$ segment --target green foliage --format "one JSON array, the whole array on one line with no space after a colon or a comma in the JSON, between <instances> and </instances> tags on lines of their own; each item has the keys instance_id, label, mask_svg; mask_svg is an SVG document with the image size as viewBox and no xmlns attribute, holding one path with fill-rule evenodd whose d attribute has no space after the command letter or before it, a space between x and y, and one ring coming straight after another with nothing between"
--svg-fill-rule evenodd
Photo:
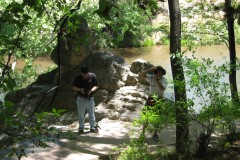
<instances>
[{"instance_id":1,"label":"green foliage","mask_svg":"<svg viewBox=\"0 0 240 160\"><path fill-rule=\"evenodd\" d=\"M181 7L182 21L182 44L188 46L193 46L191 45L200 46L227 43L228 39L228 36L226 24L226 20L224 16L223 8L222 7L223 3L217 2L208 2L194 1L190 0L189 2L188 0L188 5ZM236 23L234 24L235 30L235 35L236 43L239 44L239 38L240 26ZM233 1L232 3L234 8L236 4L234 1ZM218 8L222 8L223 9L218 9Z\"/></svg>"},{"instance_id":2,"label":"green foliage","mask_svg":"<svg viewBox=\"0 0 240 160\"><path fill-rule=\"evenodd\" d=\"M148 144L143 141L140 139L133 139L135 140L131 140L130 144L125 144L120 147L114 149L117 153L117 157L113 159L120 160L157 160L155 159L162 160L175 160L177 159L176 156L173 151L169 150L169 149L164 147L160 147L154 148L154 151L150 150Z\"/></svg>"},{"instance_id":3,"label":"green foliage","mask_svg":"<svg viewBox=\"0 0 240 160\"><path fill-rule=\"evenodd\" d=\"M138 5L138 7L147 13L149 14L147 15L156 15L159 8L157 0L147 0L149 1L141 0L134 0L134 3Z\"/></svg>"},{"instance_id":4,"label":"green foliage","mask_svg":"<svg viewBox=\"0 0 240 160\"><path fill-rule=\"evenodd\" d=\"M137 126L141 126L143 124L147 124L146 127L146 131L150 131L151 132L155 130L156 128L159 132L165 127L171 125L175 123L175 109L173 106L173 102L167 101L168 100L163 101L161 100L157 100L155 96L154 99L156 100L156 104L153 106L146 106L141 114L140 118L134 121L133 124L133 125ZM142 132L145 133L145 131ZM146 135L141 135L144 136Z\"/></svg>"},{"instance_id":5,"label":"green foliage","mask_svg":"<svg viewBox=\"0 0 240 160\"><path fill-rule=\"evenodd\" d=\"M1 151L6 150L8 154L5 158L16 157L20 158L26 155L26 149L32 144L37 147L41 147L45 148L48 147L47 142L55 142L58 140L60 132L54 128L50 126L54 120L56 121L65 110L59 110L53 109L52 112L43 112L35 115L37 116L29 120L29 117L16 110L11 102L5 101L3 106L1 106L0 117L0 122L1 126L0 133L8 136L8 139L0 148Z\"/></svg>"},{"instance_id":6,"label":"green foliage","mask_svg":"<svg viewBox=\"0 0 240 160\"><path fill-rule=\"evenodd\" d=\"M106 0L100 0L99 2L99 6L98 10L97 10L93 13L96 13L100 16L98 17L105 18L107 20L111 20L111 18L110 13L112 8L115 7L114 3L112 1Z\"/></svg>"},{"instance_id":7,"label":"green foliage","mask_svg":"<svg viewBox=\"0 0 240 160\"><path fill-rule=\"evenodd\" d=\"M155 44L153 40L149 38L150 39L146 39L143 43L141 43L140 47L154 46Z\"/></svg>"},{"instance_id":8,"label":"green foliage","mask_svg":"<svg viewBox=\"0 0 240 160\"><path fill-rule=\"evenodd\" d=\"M118 154L117 159L120 160L153 160L157 158L158 159L164 159L168 160L176 158L172 152L170 150L163 147L157 149L151 150L148 147L148 143L146 142L145 133L147 131L151 132L157 129L159 132L165 127L171 125L175 123L175 108L173 107L173 103L168 101L157 100L157 97L153 97L157 103L153 106L146 106L141 114L140 118L134 121L133 125L138 127L142 127L142 125L145 125L146 127L139 136L139 138L131 140L130 144L125 144L120 147L115 148L115 150Z\"/></svg>"},{"instance_id":9,"label":"green foliage","mask_svg":"<svg viewBox=\"0 0 240 160\"><path fill-rule=\"evenodd\" d=\"M2 93L6 92L10 90L11 91L13 91L17 84L16 85L16 81L13 77L9 76L5 78L0 85L0 87L1 93Z\"/></svg>"},{"instance_id":10,"label":"green foliage","mask_svg":"<svg viewBox=\"0 0 240 160\"><path fill-rule=\"evenodd\" d=\"M148 29L149 25L148 19L144 15L144 14L135 4L130 1L129 0L128 4L124 3L119 3L118 6L121 9L115 10L113 14L118 15L111 21L109 25L110 25L114 32L113 35L114 35L114 39L113 39L116 43L117 44L122 41L126 41L125 37L124 37L126 32L130 32L133 33L133 37L138 37L139 40L146 38L146 36L149 36L144 32ZM125 14L128 13L130 14Z\"/></svg>"},{"instance_id":11,"label":"green foliage","mask_svg":"<svg viewBox=\"0 0 240 160\"><path fill-rule=\"evenodd\" d=\"M117 152L116 160L157 160L155 159L164 160L175 160L176 158L176 156L173 151L169 150L168 148L162 147L156 147L154 150L150 149L148 143L146 143L144 138L142 137L137 138L139 139L132 139L129 144L124 144L119 147L114 148L113 150ZM110 157L111 159L111 156Z\"/></svg>"},{"instance_id":12,"label":"green foliage","mask_svg":"<svg viewBox=\"0 0 240 160\"><path fill-rule=\"evenodd\" d=\"M239 104L233 103L229 94L230 87L228 83L223 80L229 73L229 64L223 64L219 66L214 65L214 61L209 59L203 59L200 61L195 58L191 59L186 57L183 62L187 79L188 88L191 89L193 96L189 101L190 102L189 107L200 108L199 112L193 109L189 110L191 115L193 116L193 121L195 121L203 127L203 130L201 131L211 139L212 134L218 130L221 134L226 136L226 133L230 131L230 124L236 120L239 119L240 115ZM210 141L206 141L206 147L207 147ZM238 63L237 69L239 70L240 63Z\"/></svg>"},{"instance_id":13,"label":"green foliage","mask_svg":"<svg viewBox=\"0 0 240 160\"><path fill-rule=\"evenodd\" d=\"M41 9L38 6L41 1L26 1L22 2L18 1L6 1L6 3L1 3L0 9L3 11L0 17L0 59L2 59L0 66L1 69L5 69L8 74L2 75L1 82L1 89L6 93L8 89L13 90L20 87L24 84L30 84L26 83L31 79L34 80L37 76L34 68L32 62L37 56L48 53L53 47L54 42L50 33L52 29L52 25L49 23L48 18L44 16L40 18L38 13ZM23 70L11 70L11 66L14 61L25 61L26 66L23 67ZM6 57L10 57L10 63L7 64ZM36 6L34 10L30 7Z\"/></svg>"},{"instance_id":14,"label":"green foliage","mask_svg":"<svg viewBox=\"0 0 240 160\"><path fill-rule=\"evenodd\" d=\"M150 27L150 24L148 18L144 12L139 8L137 4L132 1L124 1L126 0L116 1L103 0L99 2L99 7L92 1L88 1L83 4L82 8L83 9L79 11L84 18L88 20L89 26L93 31L94 29L93 36L95 41L93 42L99 47L105 48L108 47L116 47L125 42L126 33L131 33L132 38L136 41L143 41L151 33L147 33ZM137 42L132 44L138 46L145 45L144 43Z\"/></svg>"},{"instance_id":15,"label":"green foliage","mask_svg":"<svg viewBox=\"0 0 240 160\"><path fill-rule=\"evenodd\" d=\"M141 139L137 139L131 140L131 143L129 145L125 144L118 148L113 149L118 152L119 156L118 154L117 160L152 160L153 158L153 156L152 155L148 153L147 146L147 145L144 141L144 140L140 138Z\"/></svg>"}]
</instances>

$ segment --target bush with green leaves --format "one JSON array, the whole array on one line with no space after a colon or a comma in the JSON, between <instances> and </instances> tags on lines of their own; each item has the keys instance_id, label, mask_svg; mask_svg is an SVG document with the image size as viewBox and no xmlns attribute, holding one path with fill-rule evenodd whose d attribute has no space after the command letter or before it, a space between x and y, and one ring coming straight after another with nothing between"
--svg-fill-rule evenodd
<instances>
[{"instance_id":1,"label":"bush with green leaves","mask_svg":"<svg viewBox=\"0 0 240 160\"><path fill-rule=\"evenodd\" d=\"M164 147L157 147L153 149L150 148L148 143L146 139L146 132L151 132L157 129L159 133L164 127L169 126L175 123L175 114L174 107L172 102L159 100L154 96L155 101L156 99L156 104L153 106L145 106L145 110L141 113L141 117L133 122L133 125L141 128L144 124L145 126L139 136L139 138L133 139L130 142L130 144L125 144L120 147L114 149L117 151L117 158L115 159L122 160L151 160L160 159L165 160L176 159L176 155L174 155L174 152Z\"/></svg>"},{"instance_id":2,"label":"bush with green leaves","mask_svg":"<svg viewBox=\"0 0 240 160\"><path fill-rule=\"evenodd\" d=\"M147 145L143 139L141 138L137 139L135 139L131 140L130 144L124 144L120 147L113 149L118 153L117 158L119 160L152 160L153 158L153 156L149 153L148 152Z\"/></svg>"},{"instance_id":3,"label":"bush with green leaves","mask_svg":"<svg viewBox=\"0 0 240 160\"><path fill-rule=\"evenodd\" d=\"M130 142L130 144L124 144L119 147L114 148L114 151L118 154L114 156L111 156L109 157L118 160L157 160L155 159L162 160L175 160L176 158L176 156L173 151L169 149L166 147L158 147L160 146L153 148L149 147L148 143L146 143L145 139L142 137L141 137L137 139L132 139Z\"/></svg>"},{"instance_id":4,"label":"bush with green leaves","mask_svg":"<svg viewBox=\"0 0 240 160\"><path fill-rule=\"evenodd\" d=\"M205 59L199 60L194 57L192 58L183 58L183 65L185 69L185 74L187 78L186 82L189 93L193 95L191 99L188 99L189 103L189 113L191 116L191 121L193 121L200 125L202 129L198 135L198 141L201 148L197 148L202 151L206 151L209 144L211 140L213 134L224 136L231 131L232 126L236 120L239 120L240 116L240 112L239 108L240 104L232 102L230 94L230 87L229 83L225 80L229 73L229 68L230 68L228 63L220 65L215 65L213 60L209 59ZM239 60L236 67L238 71L240 64ZM200 108L200 110L196 112L196 108ZM194 128L198 126L193 126L194 130L198 129Z\"/></svg>"},{"instance_id":5,"label":"bush with green leaves","mask_svg":"<svg viewBox=\"0 0 240 160\"><path fill-rule=\"evenodd\" d=\"M194 46L200 46L213 45L224 44L228 43L228 38L226 14L225 12L226 10L224 7L224 2L220 1L212 1L208 2L199 0L186 0L188 4L186 5L182 5L180 9L181 9L182 21L182 44L189 47ZM234 23L235 33L235 39L237 45L240 41L239 31L240 33L240 26L238 23ZM240 6L239 2L236 0L232 0L232 7L236 9ZM237 10L234 16L235 19L239 18L240 19L237 15Z\"/></svg>"},{"instance_id":6,"label":"bush with green leaves","mask_svg":"<svg viewBox=\"0 0 240 160\"><path fill-rule=\"evenodd\" d=\"M137 2L133 1L125 1L127 0L116 1L102 0L97 3L93 0L88 0L83 3L81 10L79 12L88 22L90 28L93 32L95 43L98 47L103 48L112 47L114 48L120 46L126 40L124 36L130 35L133 39L133 46L141 46L154 45L153 41L149 40L152 33L153 33L152 29L151 24L146 13L138 6Z\"/></svg>"},{"instance_id":7,"label":"bush with green leaves","mask_svg":"<svg viewBox=\"0 0 240 160\"><path fill-rule=\"evenodd\" d=\"M53 122L60 118L62 113L66 111L61 109L59 110L54 109L50 112L46 112L36 113L34 117L30 117L19 112L15 110L11 102L5 101L3 105L0 106L0 123L1 127L0 131L0 135L7 137L4 141L3 138L0 142L1 143L0 148L0 153L6 153L6 155L1 155L5 158L16 157L19 159L24 156L26 156L26 151L30 146L32 144L37 147L42 147L44 148L49 147L48 142L57 142L59 138L60 131L51 126ZM34 146L33 148L32 147L34 153Z\"/></svg>"},{"instance_id":8,"label":"bush with green leaves","mask_svg":"<svg viewBox=\"0 0 240 160\"><path fill-rule=\"evenodd\" d=\"M145 128L147 130L143 130L143 133L148 132L148 131L151 132L157 129L159 133L164 127L169 126L175 123L175 109L173 103L173 102L167 100L161 101L163 100L158 100L156 96L153 96L154 100L155 98L156 104L153 106L145 106L145 107L142 112L140 118L134 121L133 124L133 125L137 126L146 125ZM145 137L145 135L141 135L144 137Z\"/></svg>"}]
</instances>

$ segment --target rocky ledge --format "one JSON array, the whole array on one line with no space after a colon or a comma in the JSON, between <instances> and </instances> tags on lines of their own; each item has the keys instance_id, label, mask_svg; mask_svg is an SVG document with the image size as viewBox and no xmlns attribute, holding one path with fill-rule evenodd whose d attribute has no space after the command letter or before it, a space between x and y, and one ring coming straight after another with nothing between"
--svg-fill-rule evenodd
<instances>
[{"instance_id":1,"label":"rocky ledge","mask_svg":"<svg viewBox=\"0 0 240 160\"><path fill-rule=\"evenodd\" d=\"M123 58L114 55L113 53L107 52L95 52L82 61L79 65L72 67L66 67L61 70L61 82L58 87L56 95L54 95L55 90L48 92L53 88L54 88L59 77L57 69L45 74L40 75L37 80L26 88L19 90L13 94L9 94L5 99L12 101L21 113L31 114L37 106L37 111L48 111L53 108L60 109L65 109L67 112L63 115L61 123L71 123L77 120L77 116L76 97L74 91L72 91L72 81L80 72L80 68L82 64L87 64L92 72L96 73L100 86L98 90L95 94L96 110L95 108L97 122L104 118L107 118L111 120L118 120L130 122L134 119L138 117L145 103L148 91L147 83L143 79L139 79L138 75L142 70L152 66L150 63L140 59L135 60L130 66ZM50 104L53 99L52 106Z\"/></svg>"}]
</instances>

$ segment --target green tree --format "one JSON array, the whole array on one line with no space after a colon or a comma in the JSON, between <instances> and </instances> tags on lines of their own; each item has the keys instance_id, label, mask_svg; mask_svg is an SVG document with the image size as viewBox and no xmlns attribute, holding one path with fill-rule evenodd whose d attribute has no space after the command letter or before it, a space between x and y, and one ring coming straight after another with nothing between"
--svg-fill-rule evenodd
<instances>
[{"instance_id":1,"label":"green tree","mask_svg":"<svg viewBox=\"0 0 240 160\"><path fill-rule=\"evenodd\" d=\"M1 63L0 68L4 70L1 73L0 86L1 92L5 92L7 93L18 89L22 85L18 82L24 82L24 78L34 75L34 68L31 67L35 58L41 55L51 52L55 45L59 46L59 39L64 37L68 30L64 30L66 26L71 26L71 30L79 26L74 26L68 18L71 17L77 12L88 18L91 29L97 29L99 35L104 33L99 31L104 28L102 26L110 25L113 30L112 40L118 39L122 40L122 35L127 31L140 35L145 32L138 28L141 21L146 21L141 10L137 8L135 4L130 1L110 1L103 0L99 1L99 10L96 9L97 3L92 4L93 1L89 0L83 1L87 3L82 4L82 0L76 1L55 0L51 1L41 0L24 0L22 1L9 1L1 2L0 11L1 9L0 22L0 38L1 42L0 46L1 52ZM21 141L28 140L46 133L48 125L43 118L39 122L38 116L35 112L37 108L35 109L33 114L26 116L11 109L8 105L11 102L5 101L1 106L0 114L3 119L0 124L5 128L1 130L1 134L8 134L13 141L8 146L17 144ZM27 62L23 70L24 72L14 72L11 68L12 59L16 60L21 59ZM49 90L50 91L54 90L57 94L57 89L61 79L61 64L59 63L58 66L59 77L55 87ZM36 120L31 127L33 128L21 128L28 120L28 118ZM22 153L17 157L21 158L24 154L24 147L20 147L18 151L14 148L13 152L17 152ZM22 135L21 140L19 135L12 134L12 129L14 132L14 129ZM95 15L101 15L101 11L109 15L109 17ZM62 53L58 52L58 58L60 63ZM131 13L133 9L135 14L124 14L127 13ZM59 111L53 110L56 115ZM18 118L13 118L18 114ZM105 40L109 38L104 36ZM20 121L17 124L15 120ZM120 13L120 17L116 15ZM123 23L123 28L117 26L122 26ZM91 4L88 6L85 4Z\"/></svg>"},{"instance_id":2,"label":"green tree","mask_svg":"<svg viewBox=\"0 0 240 160\"><path fill-rule=\"evenodd\" d=\"M191 115L191 129L192 137L196 136L197 141L197 153L199 156L204 154L209 148L209 145L212 139L214 139L213 134L222 135L218 137L219 141L218 146L222 146L225 148L229 146L229 142L231 143L238 138L236 130L235 121L239 118L240 114L239 109L239 105L231 102L231 97L229 94L230 86L228 82L221 81L220 79L224 78L229 71L230 63L225 63L219 66L214 65L214 60L204 58L200 60L194 57L192 58L188 58L184 57L182 60L185 71L185 74L187 78L186 82L191 90L193 97L188 99L189 105L189 112ZM235 68L239 69L239 63ZM199 110L193 109L198 106ZM192 105L194 108L191 108Z\"/></svg>"},{"instance_id":3,"label":"green tree","mask_svg":"<svg viewBox=\"0 0 240 160\"><path fill-rule=\"evenodd\" d=\"M188 4L184 3L181 7L182 19L183 19L182 24L182 44L190 47L197 46L213 45L220 44L228 44L228 34L226 26L226 22L224 16L224 5L225 4L220 1L193 0L187 0ZM236 24L238 23L234 23L236 43L239 44L240 37L238 33L240 32L240 27ZM233 0L233 5L235 6L237 1ZM236 10L235 15L237 15L237 11Z\"/></svg>"},{"instance_id":4,"label":"green tree","mask_svg":"<svg viewBox=\"0 0 240 160\"><path fill-rule=\"evenodd\" d=\"M170 51L171 57L170 59L174 84L175 101L176 117L176 152L179 156L183 155L183 156L187 154L189 151L188 146L189 138L188 119L187 117L188 113L188 109L186 106L186 93L184 75L183 68L181 63L181 59L177 55L181 53L181 16L179 4L178 0L171 1L173 0L168 0L169 9L170 17Z\"/></svg>"},{"instance_id":5,"label":"green tree","mask_svg":"<svg viewBox=\"0 0 240 160\"><path fill-rule=\"evenodd\" d=\"M4 3L5 7L1 8L2 12L0 19L1 19L0 26L0 36L1 42L0 46L1 50L1 60L0 68L2 69L0 83L0 88L1 92L7 93L21 87L20 81L23 81L24 75L32 76L34 72L32 72L31 63L36 57L47 52L52 49L52 42L54 42L55 32L56 34L63 23L59 25L56 21L56 32L53 31L53 26L46 19L47 16L43 16L43 14L46 10L46 3L41 3L44 1L23 1L22 3L14 2ZM46 142L58 140L58 131L53 128L48 128L52 121L53 122L52 118L55 119L59 118L63 110L58 110L54 109L50 112L39 113L32 115L26 115L20 112L18 112L11 102L5 101L0 104L1 129L0 134L6 136L9 140L2 145L1 146L1 150L8 150L9 154L8 157L16 157L20 159L25 156L26 142L32 143L36 146L47 147ZM11 62L14 57L15 60L20 59L24 59L27 63L23 68L21 76L20 75L19 80L17 76L19 72L15 72L11 68ZM46 32L41 31L44 27ZM51 8L51 4L47 5ZM49 32L53 32L53 36ZM37 23L42 22L40 25ZM52 12L53 14L58 12Z\"/></svg>"},{"instance_id":6,"label":"green tree","mask_svg":"<svg viewBox=\"0 0 240 160\"><path fill-rule=\"evenodd\" d=\"M225 8L227 21L228 35L228 39L229 46L228 44L230 55L230 68L229 81L231 86L230 88L231 92L231 96L234 102L239 102L239 98L238 94L236 76L236 53L235 42L234 25L234 9L232 6L232 1L230 0L225 0Z\"/></svg>"}]
</instances>

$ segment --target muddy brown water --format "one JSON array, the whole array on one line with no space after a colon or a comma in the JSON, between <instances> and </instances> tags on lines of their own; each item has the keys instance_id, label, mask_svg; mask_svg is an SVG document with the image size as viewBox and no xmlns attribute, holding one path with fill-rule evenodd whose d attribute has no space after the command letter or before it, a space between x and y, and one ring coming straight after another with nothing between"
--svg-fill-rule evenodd
<instances>
[{"instance_id":1,"label":"muddy brown water","mask_svg":"<svg viewBox=\"0 0 240 160\"><path fill-rule=\"evenodd\" d=\"M169 46L150 46L152 47L128 48L111 49L107 49L105 50L111 51L115 54L122 57L130 64L135 60L138 59L143 59L150 62L155 65L161 65L165 68L167 72L166 76L171 82L172 78L172 77L170 61ZM228 48L224 45L215 45L211 46L201 47L196 49L194 54L198 59L207 58L214 60L214 64L219 65L229 61L229 53ZM33 63L38 66L37 67L37 73L40 73L44 71L47 71L49 67L51 67L55 65L48 56L44 56L46 57L40 57ZM170 84L167 91L167 97L173 97L173 90L171 84ZM240 90L240 70L238 70L237 73L237 80L238 90ZM240 57L240 45L236 46L236 54L239 59ZM227 74L226 76L221 78L220 80L224 82L229 82ZM20 62L16 65L18 69L23 67L24 63L25 62ZM193 98L194 96L193 94L190 90L187 94L188 98ZM185 55L187 56L191 56L193 52L187 51ZM187 50L184 48L182 48L182 52L183 51ZM199 107L197 107L198 111Z\"/></svg>"},{"instance_id":2,"label":"muddy brown water","mask_svg":"<svg viewBox=\"0 0 240 160\"><path fill-rule=\"evenodd\" d=\"M151 47L129 48L110 49L106 49L106 50L111 51L115 54L122 57L130 64L135 60L138 59L143 59L150 62L155 65L162 65L166 70L170 77L171 75L171 68L170 61L169 46L151 46ZM201 47L197 49L196 49L194 54L197 58L201 59L202 58L209 58L213 60L216 65L220 65L228 61L229 61L229 53L228 48L224 45L215 45L213 46ZM48 56L44 56L46 57L41 57L37 58L35 62L33 63L37 65L38 72L47 70L48 68L53 66L55 65ZM237 46L236 47L237 57L240 58L240 45L239 45ZM24 64L24 62L19 62L17 66L18 68L22 68ZM240 83L240 73L238 70L237 72L238 79L238 83ZM187 56L191 56L193 52L187 51L186 54ZM183 47L182 51L186 50Z\"/></svg>"}]
</instances>

